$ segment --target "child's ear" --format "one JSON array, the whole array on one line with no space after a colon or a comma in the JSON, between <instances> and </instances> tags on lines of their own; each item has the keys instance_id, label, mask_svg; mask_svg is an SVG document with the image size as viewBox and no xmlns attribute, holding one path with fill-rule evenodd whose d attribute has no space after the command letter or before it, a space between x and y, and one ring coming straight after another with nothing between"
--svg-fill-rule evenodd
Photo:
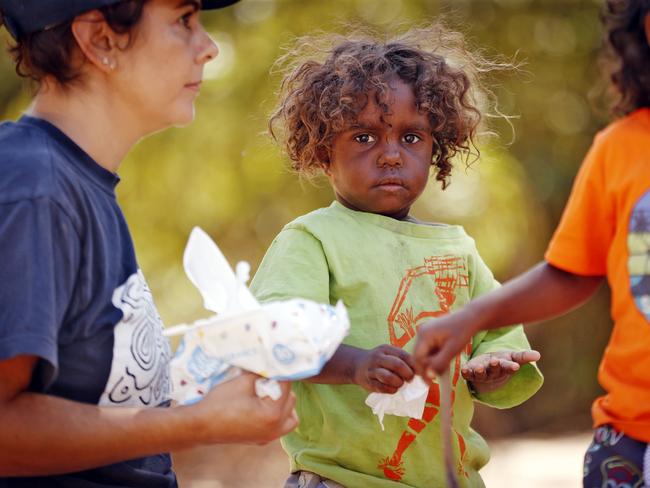
<instances>
[{"instance_id":1,"label":"child's ear","mask_svg":"<svg viewBox=\"0 0 650 488\"><path fill-rule=\"evenodd\" d=\"M327 149L323 147L316 148L316 155L318 159L318 163L324 173L328 176L331 174L329 169L330 163L329 153Z\"/></svg>"},{"instance_id":2,"label":"child's ear","mask_svg":"<svg viewBox=\"0 0 650 488\"><path fill-rule=\"evenodd\" d=\"M330 167L329 163L321 162L319 162L319 165L324 174L328 177L331 175Z\"/></svg>"}]
</instances>

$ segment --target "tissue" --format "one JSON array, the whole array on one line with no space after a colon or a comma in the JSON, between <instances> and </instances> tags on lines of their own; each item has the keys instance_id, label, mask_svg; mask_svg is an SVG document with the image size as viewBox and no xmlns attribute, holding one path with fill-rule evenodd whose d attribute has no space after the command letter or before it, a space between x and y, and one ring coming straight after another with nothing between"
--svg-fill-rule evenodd
<instances>
[{"instance_id":1,"label":"tissue","mask_svg":"<svg viewBox=\"0 0 650 488\"><path fill-rule=\"evenodd\" d=\"M372 410L374 414L378 417L382 430L384 430L383 417L387 414L421 419L422 417L429 388L422 378L416 375L411 382L405 383L394 394L376 393L369 394L365 402Z\"/></svg>"}]
</instances>

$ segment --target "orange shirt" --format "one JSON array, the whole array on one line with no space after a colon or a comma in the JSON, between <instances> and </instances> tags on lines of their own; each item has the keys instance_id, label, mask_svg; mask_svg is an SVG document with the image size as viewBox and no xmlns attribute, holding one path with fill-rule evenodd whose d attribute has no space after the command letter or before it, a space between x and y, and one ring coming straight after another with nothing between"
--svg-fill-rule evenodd
<instances>
[{"instance_id":1,"label":"orange shirt","mask_svg":"<svg viewBox=\"0 0 650 488\"><path fill-rule=\"evenodd\" d=\"M595 426L609 423L629 436L650 443L650 109L641 109L613 123L597 135L578 174L564 214L546 253L545 259L554 266L579 275L606 275L612 291L611 315L614 321L614 328L599 368L599 380L607 393L593 402L592 413Z\"/></svg>"}]
</instances>

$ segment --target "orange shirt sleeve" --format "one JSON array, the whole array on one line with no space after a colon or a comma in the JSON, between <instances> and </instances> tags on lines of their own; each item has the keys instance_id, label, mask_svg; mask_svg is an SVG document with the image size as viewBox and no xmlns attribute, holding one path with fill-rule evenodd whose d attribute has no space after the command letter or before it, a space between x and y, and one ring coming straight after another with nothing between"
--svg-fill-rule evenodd
<instances>
[{"instance_id":1,"label":"orange shirt sleeve","mask_svg":"<svg viewBox=\"0 0 650 488\"><path fill-rule=\"evenodd\" d=\"M578 173L570 196L559 225L554 234L545 255L547 262L561 269L580 275L605 275L607 270L607 256L615 232L614 201L606 187L605 169L615 161L608 161L608 153L607 134L600 133L596 137Z\"/></svg>"}]
</instances>

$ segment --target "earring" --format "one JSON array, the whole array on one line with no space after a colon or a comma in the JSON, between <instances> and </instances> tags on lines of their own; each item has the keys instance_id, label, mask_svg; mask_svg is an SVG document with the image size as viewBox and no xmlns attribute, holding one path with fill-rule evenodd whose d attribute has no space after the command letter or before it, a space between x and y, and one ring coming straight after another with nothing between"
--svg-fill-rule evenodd
<instances>
[{"instance_id":1,"label":"earring","mask_svg":"<svg viewBox=\"0 0 650 488\"><path fill-rule=\"evenodd\" d=\"M103 57L101 61L103 65L108 67L110 70L114 70L116 68L116 64L115 60L110 60L106 57Z\"/></svg>"}]
</instances>

